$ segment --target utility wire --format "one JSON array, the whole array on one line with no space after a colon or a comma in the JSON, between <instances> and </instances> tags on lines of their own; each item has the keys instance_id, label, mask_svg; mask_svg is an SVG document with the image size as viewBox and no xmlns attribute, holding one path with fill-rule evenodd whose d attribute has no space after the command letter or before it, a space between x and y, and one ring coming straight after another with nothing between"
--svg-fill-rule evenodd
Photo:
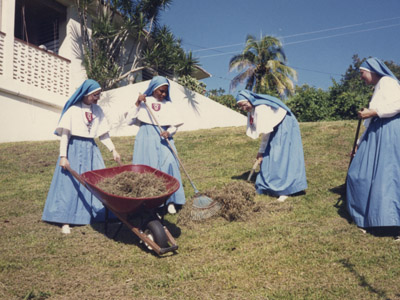
<instances>
[{"instance_id":1,"label":"utility wire","mask_svg":"<svg viewBox=\"0 0 400 300\"><path fill-rule=\"evenodd\" d=\"M355 24L336 27L329 28L325 29L306 32L293 34L285 36L279 37L282 38L282 39L305 35L313 34L331 31L337 30L354 27L361 26L369 24L377 23L400 19L400 17L397 17L393 18L383 19L379 20L369 21L363 23L359 23ZM188 43L185 44L201 48L203 49L193 50L192 53L219 49L245 45L245 43L241 43L229 45L220 46L208 48L205 48L201 46ZM220 52L222 51L217 51Z\"/></svg>"},{"instance_id":2,"label":"utility wire","mask_svg":"<svg viewBox=\"0 0 400 300\"><path fill-rule=\"evenodd\" d=\"M302 33L294 34L281 37L282 39L284 38L288 38L307 35L326 32L344 29L354 27L370 24L400 19L400 17L396 17L392 18L378 20L368 21L366 22L348 25L319 30ZM192 46L203 48L202 49L194 50L193 49L192 53L219 49L232 47L237 46L245 45L245 43L241 43L228 45L218 46L217 47L205 48L201 46L195 45L189 43L185 43ZM217 51L220 52L222 51Z\"/></svg>"},{"instance_id":3,"label":"utility wire","mask_svg":"<svg viewBox=\"0 0 400 300\"><path fill-rule=\"evenodd\" d=\"M344 74L339 74L330 72L326 72L322 71L314 70L303 68L298 67L294 66L292 66L290 67L296 70L301 70L316 73L328 75L333 76L341 76ZM233 80L225 77L219 76L217 76L213 75L212 78L216 78L221 79L227 81L231 81Z\"/></svg>"},{"instance_id":4,"label":"utility wire","mask_svg":"<svg viewBox=\"0 0 400 300\"><path fill-rule=\"evenodd\" d=\"M396 23L398 24L395 24L383 26L367 29L354 31L345 33L337 34L321 37L308 39L299 41L291 42L284 44L285 46L290 45L301 43L318 40L341 36L358 33L365 32L382 29L393 27L400 26L400 23ZM238 53L238 51L232 51L230 52L223 52L223 53L207 55L203 56L199 56L199 58L206 58L224 55Z\"/></svg>"},{"instance_id":5,"label":"utility wire","mask_svg":"<svg viewBox=\"0 0 400 300\"><path fill-rule=\"evenodd\" d=\"M308 39L300 41L286 43L285 45L290 45L305 42L319 40L324 39L341 36L358 33L376 30L389 28L391 27L395 27L400 25L400 23L396 23L398 24L395 24L383 26L367 29L359 30L346 33L336 34L323 37L315 38Z\"/></svg>"},{"instance_id":6,"label":"utility wire","mask_svg":"<svg viewBox=\"0 0 400 300\"><path fill-rule=\"evenodd\" d=\"M376 23L393 20L400 19L400 17L395 17L386 19L370 21L362 23L330 28L326 29L295 34L281 37L284 38L289 38L308 35L326 32L345 29L364 25ZM400 22L395 24L382 26L366 29L343 33L331 35L315 38L306 39L304 40L286 43L285 46L290 45L307 42L330 38L352 34L377 30L398 26L400 25ZM242 46L246 44L244 43L235 44L209 48L205 48L201 46L188 43L185 44L201 48L203 49L191 51L194 52L199 52L203 51L212 50L220 53L218 54L202 56L198 58L204 58L224 55L237 53L237 51L233 52L226 52L218 50L219 49L237 46ZM342 74L333 73L314 70L291 66L294 69L317 73L333 76L342 76ZM231 82L229 81L233 80L222 76L214 76L212 77Z\"/></svg>"}]
</instances>

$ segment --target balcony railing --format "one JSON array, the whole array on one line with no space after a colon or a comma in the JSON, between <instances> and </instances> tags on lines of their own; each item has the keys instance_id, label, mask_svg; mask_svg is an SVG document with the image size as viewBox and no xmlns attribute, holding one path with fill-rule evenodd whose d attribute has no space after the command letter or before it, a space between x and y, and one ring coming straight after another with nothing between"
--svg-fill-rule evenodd
<instances>
[{"instance_id":1,"label":"balcony railing","mask_svg":"<svg viewBox=\"0 0 400 300\"><path fill-rule=\"evenodd\" d=\"M5 34L1 32L0 33L0 76L4 74L4 52L5 38Z\"/></svg>"},{"instance_id":2,"label":"balcony railing","mask_svg":"<svg viewBox=\"0 0 400 300\"><path fill-rule=\"evenodd\" d=\"M68 97L70 94L70 61L50 52L48 52L37 47L15 38L14 40L13 55L13 71L12 78L17 81L54 93L58 95ZM0 36L0 49L1 47L1 34ZM0 63L4 60L0 58ZM0 64L0 70L2 69Z\"/></svg>"}]
</instances>

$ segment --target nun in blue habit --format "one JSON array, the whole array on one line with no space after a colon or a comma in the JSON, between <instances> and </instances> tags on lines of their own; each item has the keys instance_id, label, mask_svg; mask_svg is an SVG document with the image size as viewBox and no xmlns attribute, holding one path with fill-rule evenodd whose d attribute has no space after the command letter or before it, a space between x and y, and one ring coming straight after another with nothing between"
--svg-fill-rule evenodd
<instances>
[{"instance_id":1,"label":"nun in blue habit","mask_svg":"<svg viewBox=\"0 0 400 300\"><path fill-rule=\"evenodd\" d=\"M170 97L169 91L170 85L167 78L160 76L154 76L145 92L139 96L136 102L136 106L128 117L130 125L134 124L140 127L135 139L133 157L132 163L147 165L166 173L174 177L179 181L180 185L179 189L167 200L167 206L169 214L173 214L186 203L185 196L181 178L179 162L173 153L166 139L176 152L173 136L183 123L177 107ZM152 110L156 120L155 121L147 109L147 107ZM161 133L157 125L157 120L163 130ZM144 102L148 103L146 107Z\"/></svg>"},{"instance_id":2,"label":"nun in blue habit","mask_svg":"<svg viewBox=\"0 0 400 300\"><path fill-rule=\"evenodd\" d=\"M357 151L348 170L346 192L347 199L346 203L348 211L355 223L361 228L382 227L395 227L400 226L400 116L400 85L398 80L383 62L376 58L368 58L360 67L361 78L366 84L374 86L374 92L368 107L358 112L359 117L364 119L365 130L358 142Z\"/></svg>"},{"instance_id":3,"label":"nun in blue habit","mask_svg":"<svg viewBox=\"0 0 400 300\"><path fill-rule=\"evenodd\" d=\"M300 131L298 123L296 119L287 106L280 100L272 96L261 94L257 94L247 90L240 90L236 98L237 104L243 110L248 112L248 117L246 134L251 138L256 139L261 135L261 142L256 159L261 160L260 171L257 176L255 185L257 193L262 194L268 194L272 196L279 196L278 201L281 202L285 201L289 195L304 191L307 187L303 149Z\"/></svg>"},{"instance_id":4,"label":"nun in blue habit","mask_svg":"<svg viewBox=\"0 0 400 300\"><path fill-rule=\"evenodd\" d=\"M97 103L101 93L101 87L96 81L88 79L78 88L64 106L56 129L54 133L60 137L60 153L46 201L42 217L43 221L62 224L62 233L69 234L71 229L68 225L85 225L95 221L104 221L105 211L103 204L88 190L75 179L66 168L68 165L74 170L81 174L87 171L105 168L104 162L101 153L94 140L98 136L100 140L113 154L114 160L120 162L120 157L114 146L108 133L109 129L108 123L101 108Z\"/></svg>"}]
</instances>

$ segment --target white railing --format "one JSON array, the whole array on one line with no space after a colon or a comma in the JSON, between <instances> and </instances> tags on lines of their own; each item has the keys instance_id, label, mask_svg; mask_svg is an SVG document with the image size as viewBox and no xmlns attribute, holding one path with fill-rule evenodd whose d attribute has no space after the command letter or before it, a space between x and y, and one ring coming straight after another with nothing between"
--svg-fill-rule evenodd
<instances>
[{"instance_id":1,"label":"white railing","mask_svg":"<svg viewBox=\"0 0 400 300\"><path fill-rule=\"evenodd\" d=\"M68 97L70 93L70 61L52 53L44 51L33 45L31 45L17 39L14 39L13 56L13 79L26 84L34 86L43 90L54 93L58 95Z\"/></svg>"},{"instance_id":2,"label":"white railing","mask_svg":"<svg viewBox=\"0 0 400 300\"><path fill-rule=\"evenodd\" d=\"M5 38L5 34L1 32L0 33L0 76L4 74L4 56Z\"/></svg>"}]
</instances>

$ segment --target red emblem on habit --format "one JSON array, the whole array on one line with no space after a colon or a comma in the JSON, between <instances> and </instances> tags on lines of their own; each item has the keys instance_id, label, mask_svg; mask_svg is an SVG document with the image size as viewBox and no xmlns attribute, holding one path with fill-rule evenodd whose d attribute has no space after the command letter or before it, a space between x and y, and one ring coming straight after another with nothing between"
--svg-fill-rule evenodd
<instances>
[{"instance_id":1,"label":"red emblem on habit","mask_svg":"<svg viewBox=\"0 0 400 300\"><path fill-rule=\"evenodd\" d=\"M93 120L93 114L90 112L85 112L85 115L89 123L91 123Z\"/></svg>"},{"instance_id":2,"label":"red emblem on habit","mask_svg":"<svg viewBox=\"0 0 400 300\"><path fill-rule=\"evenodd\" d=\"M253 125L254 121L254 119L251 115L249 121L250 125Z\"/></svg>"},{"instance_id":3,"label":"red emblem on habit","mask_svg":"<svg viewBox=\"0 0 400 300\"><path fill-rule=\"evenodd\" d=\"M159 111L161 108L161 104L157 103L152 103L152 109L155 111Z\"/></svg>"}]
</instances>

